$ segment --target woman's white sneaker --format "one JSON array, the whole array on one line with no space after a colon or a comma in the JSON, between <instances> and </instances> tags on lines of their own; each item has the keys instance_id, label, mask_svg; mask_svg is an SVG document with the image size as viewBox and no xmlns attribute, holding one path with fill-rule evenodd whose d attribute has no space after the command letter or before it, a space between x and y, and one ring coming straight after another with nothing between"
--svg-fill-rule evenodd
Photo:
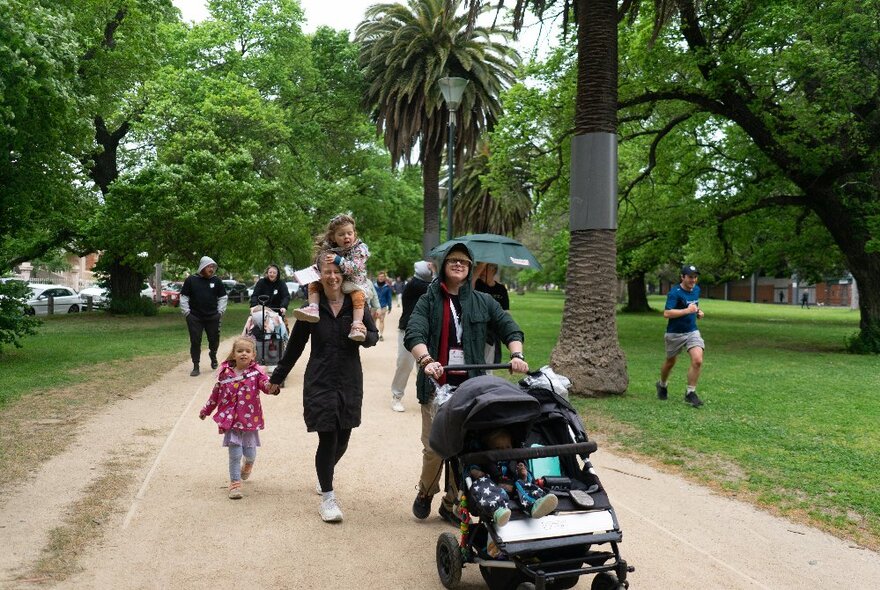
<instances>
[{"instance_id":1,"label":"woman's white sneaker","mask_svg":"<svg viewBox=\"0 0 880 590\"><path fill-rule=\"evenodd\" d=\"M319 510L321 517L324 522L341 522L343 519L343 514L335 498L330 498L322 500Z\"/></svg>"}]
</instances>

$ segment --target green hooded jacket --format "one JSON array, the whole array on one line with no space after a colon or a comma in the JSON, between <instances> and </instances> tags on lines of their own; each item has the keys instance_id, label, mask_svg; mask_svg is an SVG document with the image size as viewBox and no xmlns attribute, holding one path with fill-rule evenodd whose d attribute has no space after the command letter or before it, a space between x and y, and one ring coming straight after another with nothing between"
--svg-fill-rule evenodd
<instances>
[{"instance_id":1,"label":"green hooded jacket","mask_svg":"<svg viewBox=\"0 0 880 590\"><path fill-rule=\"evenodd\" d=\"M517 323L500 306L491 296L473 290L471 282L474 264L469 269L467 280L461 285L458 295L462 310L462 344L466 364L484 364L484 349L487 338L487 329L491 328L505 344L514 341L524 342L524 335ZM439 279L432 282L427 291L418 301L406 327L404 346L408 350L421 343L426 345L432 358L438 358L445 299L440 283L445 280L445 260L439 264ZM417 369L417 396L420 403L427 403L434 394L434 388L421 369ZM485 373L483 371L469 371L469 378ZM466 249L470 259L475 260L471 251L465 244L459 244ZM446 257L453 250L454 246L447 250Z\"/></svg>"}]
</instances>

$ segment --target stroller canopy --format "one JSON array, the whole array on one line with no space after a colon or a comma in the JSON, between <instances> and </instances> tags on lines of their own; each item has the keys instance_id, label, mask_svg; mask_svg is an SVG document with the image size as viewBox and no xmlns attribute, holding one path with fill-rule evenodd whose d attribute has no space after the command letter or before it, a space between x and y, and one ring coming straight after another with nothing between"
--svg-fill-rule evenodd
<instances>
[{"instance_id":1,"label":"stroller canopy","mask_svg":"<svg viewBox=\"0 0 880 590\"><path fill-rule=\"evenodd\" d=\"M429 439L430 447L445 460L464 451L466 433L486 430L506 426L512 426L514 442L522 442L532 423L540 415L541 405L536 399L513 384L499 377L484 375L467 380L457 388L449 400L440 407L434 420Z\"/></svg>"}]
</instances>

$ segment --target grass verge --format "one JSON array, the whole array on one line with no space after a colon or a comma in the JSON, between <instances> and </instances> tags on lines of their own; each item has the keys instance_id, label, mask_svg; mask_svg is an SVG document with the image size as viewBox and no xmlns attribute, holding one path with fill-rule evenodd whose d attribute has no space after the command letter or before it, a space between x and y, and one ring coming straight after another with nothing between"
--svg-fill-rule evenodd
<instances>
[{"instance_id":1,"label":"grass verge","mask_svg":"<svg viewBox=\"0 0 880 590\"><path fill-rule=\"evenodd\" d=\"M698 390L706 405L697 411L683 403L687 357L681 358L669 378L670 400L657 401L654 387L663 358L664 298L652 297L653 313L618 315L619 339L627 357L629 385L626 395L597 399L575 400L589 431L598 434L616 449L680 473L714 489L752 501L773 512L818 527L871 548L880 550L880 437L877 393L880 389L879 358L846 354L844 340L858 329L858 313L847 309L788 306L704 300L700 303L707 316L699 323L707 348ZM546 363L557 338L563 300L560 293L530 293L512 300L513 314L527 332L526 353L533 369Z\"/></svg>"}]
</instances>

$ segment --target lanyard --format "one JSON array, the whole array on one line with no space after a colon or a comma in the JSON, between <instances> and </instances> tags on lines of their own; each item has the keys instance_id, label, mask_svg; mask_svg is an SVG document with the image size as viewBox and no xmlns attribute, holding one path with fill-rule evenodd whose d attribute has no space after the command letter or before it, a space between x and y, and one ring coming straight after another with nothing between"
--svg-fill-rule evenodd
<instances>
[{"instance_id":1,"label":"lanyard","mask_svg":"<svg viewBox=\"0 0 880 590\"><path fill-rule=\"evenodd\" d=\"M460 345L462 342L462 326L454 305L451 296L449 300L451 315L454 325L456 333L457 341Z\"/></svg>"}]
</instances>

